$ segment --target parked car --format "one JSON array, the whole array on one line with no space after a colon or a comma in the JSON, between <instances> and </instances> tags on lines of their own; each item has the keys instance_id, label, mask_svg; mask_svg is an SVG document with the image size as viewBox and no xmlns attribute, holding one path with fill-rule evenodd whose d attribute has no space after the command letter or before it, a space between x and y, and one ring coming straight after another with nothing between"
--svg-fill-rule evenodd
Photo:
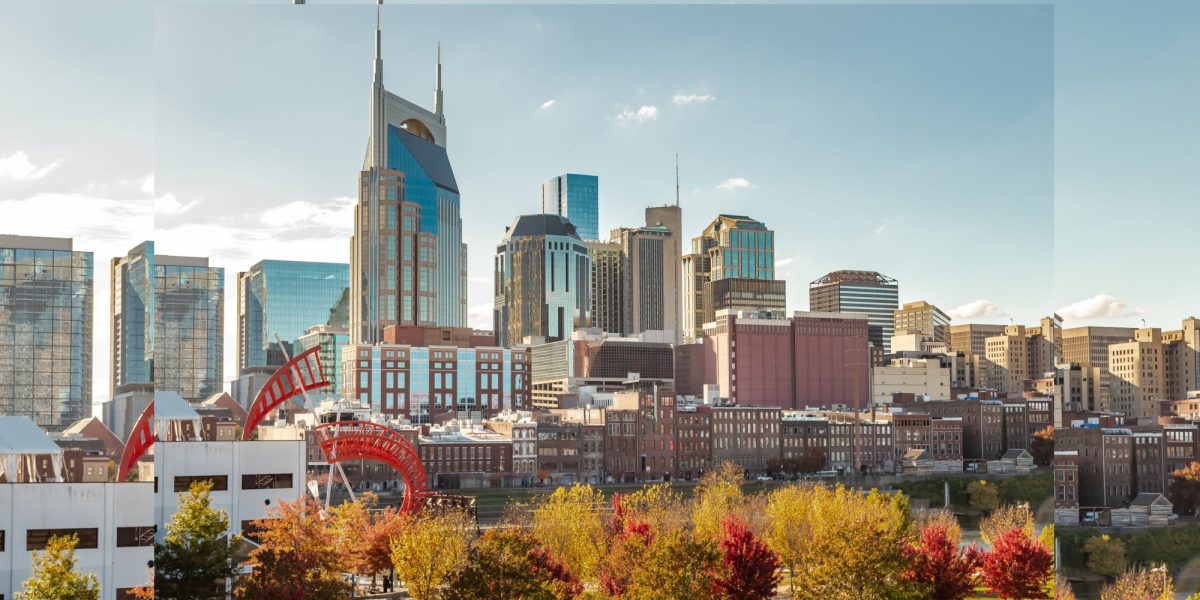
<instances>
[{"instance_id":1,"label":"parked car","mask_svg":"<svg viewBox=\"0 0 1200 600\"><path fill-rule=\"evenodd\" d=\"M769 475L760 475L756 477L756 480L761 482L772 481L773 479L774 478Z\"/></svg>"}]
</instances>

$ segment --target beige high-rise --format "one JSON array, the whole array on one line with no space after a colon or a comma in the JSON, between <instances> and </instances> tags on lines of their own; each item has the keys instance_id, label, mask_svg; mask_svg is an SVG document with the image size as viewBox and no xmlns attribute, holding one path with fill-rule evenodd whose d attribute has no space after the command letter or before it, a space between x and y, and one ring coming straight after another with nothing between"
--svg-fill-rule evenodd
<instances>
[{"instance_id":1,"label":"beige high-rise","mask_svg":"<svg viewBox=\"0 0 1200 600\"><path fill-rule=\"evenodd\" d=\"M901 308L894 310L894 321L895 335L912 334L924 334L932 337L935 342L949 343L949 317L938 307L923 300L903 304Z\"/></svg>"},{"instance_id":2,"label":"beige high-rise","mask_svg":"<svg viewBox=\"0 0 1200 600\"><path fill-rule=\"evenodd\" d=\"M1110 345L1108 350L1109 388L1111 410L1122 413L1127 417L1135 417L1141 419L1155 419L1159 414L1159 404L1164 398L1166 382L1164 346L1161 329L1155 328L1136 329L1134 341Z\"/></svg>"},{"instance_id":3,"label":"beige high-rise","mask_svg":"<svg viewBox=\"0 0 1200 600\"><path fill-rule=\"evenodd\" d=\"M1098 376L1094 381L1095 388L1094 393L1098 410L1110 410L1109 345L1128 342L1134 338L1135 329L1127 327L1103 327L1086 326L1062 329L1062 363L1077 364L1083 367L1092 367L1098 369Z\"/></svg>"}]
</instances>

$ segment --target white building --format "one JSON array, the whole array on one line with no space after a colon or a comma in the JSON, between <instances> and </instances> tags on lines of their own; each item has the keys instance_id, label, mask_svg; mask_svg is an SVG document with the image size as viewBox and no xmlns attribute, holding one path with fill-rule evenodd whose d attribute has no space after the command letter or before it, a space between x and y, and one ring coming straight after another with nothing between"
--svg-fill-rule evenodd
<instances>
[{"instance_id":1,"label":"white building","mask_svg":"<svg viewBox=\"0 0 1200 600\"><path fill-rule=\"evenodd\" d=\"M154 523L151 512L154 496L153 483L66 483L62 481L62 450L27 417L0 417L0 472L6 482L0 484L0 598L11 598L22 589L23 582L31 576L33 553L44 549L46 541L52 536L75 534L80 540L75 552L77 571L94 573L101 584L101 600L115 600L130 589L149 584L151 563L153 559ZM39 473L38 463L43 463L49 457L50 470Z\"/></svg>"},{"instance_id":2,"label":"white building","mask_svg":"<svg viewBox=\"0 0 1200 600\"><path fill-rule=\"evenodd\" d=\"M910 393L931 401L947 401L951 399L951 391L952 369L935 356L930 358L903 358L893 359L889 365L873 367L872 392L873 404L884 405L890 404L894 393Z\"/></svg>"}]
</instances>

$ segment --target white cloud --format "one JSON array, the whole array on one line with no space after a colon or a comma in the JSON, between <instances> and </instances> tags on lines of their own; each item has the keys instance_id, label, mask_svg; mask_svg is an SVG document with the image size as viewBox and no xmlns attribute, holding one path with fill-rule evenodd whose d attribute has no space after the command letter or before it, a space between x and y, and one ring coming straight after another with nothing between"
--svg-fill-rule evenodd
<instances>
[{"instance_id":1,"label":"white cloud","mask_svg":"<svg viewBox=\"0 0 1200 600\"><path fill-rule=\"evenodd\" d=\"M264 211L260 218L261 223L268 226L293 228L302 227L316 227L339 228L345 231L347 236L352 229L356 199L348 197L338 197L325 202L293 201Z\"/></svg>"},{"instance_id":2,"label":"white cloud","mask_svg":"<svg viewBox=\"0 0 1200 600\"><path fill-rule=\"evenodd\" d=\"M623 109L621 113L616 116L615 120L619 122L646 123L645 122L657 119L658 113L658 107L651 105L643 105L635 111L628 108Z\"/></svg>"},{"instance_id":3,"label":"white cloud","mask_svg":"<svg viewBox=\"0 0 1200 600\"><path fill-rule=\"evenodd\" d=\"M876 228L875 228L874 232L876 235L880 235L884 233L887 229L887 225L885 224L886 225L881 225Z\"/></svg>"},{"instance_id":4,"label":"white cloud","mask_svg":"<svg viewBox=\"0 0 1200 600\"><path fill-rule=\"evenodd\" d=\"M41 168L33 164L26 153L22 151L18 151L6 158L0 158L0 179L9 179L17 181L25 181L41 179L60 165L62 161L56 161Z\"/></svg>"},{"instance_id":5,"label":"white cloud","mask_svg":"<svg viewBox=\"0 0 1200 600\"><path fill-rule=\"evenodd\" d=\"M775 261L775 268L777 269L789 266L801 258L802 257L796 256L792 256L790 257L783 258Z\"/></svg>"},{"instance_id":6,"label":"white cloud","mask_svg":"<svg viewBox=\"0 0 1200 600\"><path fill-rule=\"evenodd\" d=\"M1130 317L1140 315L1144 312L1141 308L1130 308L1127 302L1106 294L1099 294L1093 297L1081 300L1060 308L1056 311L1064 320L1081 319L1097 319Z\"/></svg>"},{"instance_id":7,"label":"white cloud","mask_svg":"<svg viewBox=\"0 0 1200 600\"><path fill-rule=\"evenodd\" d=\"M541 104L539 110L546 110L554 106L557 102L553 99L550 99Z\"/></svg>"},{"instance_id":8,"label":"white cloud","mask_svg":"<svg viewBox=\"0 0 1200 600\"><path fill-rule=\"evenodd\" d=\"M144 193L149 194L153 194L155 190L155 180L154 173L150 173L143 182L140 189Z\"/></svg>"},{"instance_id":9,"label":"white cloud","mask_svg":"<svg viewBox=\"0 0 1200 600\"><path fill-rule=\"evenodd\" d=\"M1011 314L992 302L984 299L979 299L952 309L947 313L950 318L956 320L986 317L990 317L1007 316Z\"/></svg>"},{"instance_id":10,"label":"white cloud","mask_svg":"<svg viewBox=\"0 0 1200 600\"><path fill-rule=\"evenodd\" d=\"M753 187L753 184L748 180L742 177L733 177L725 180L718 184L717 188L723 190L745 189Z\"/></svg>"},{"instance_id":11,"label":"white cloud","mask_svg":"<svg viewBox=\"0 0 1200 600\"><path fill-rule=\"evenodd\" d=\"M185 204L177 199L173 193L167 193L160 197L154 199L154 212L158 214L169 215L177 215L185 213L189 211L201 202L199 199L194 200Z\"/></svg>"},{"instance_id":12,"label":"white cloud","mask_svg":"<svg viewBox=\"0 0 1200 600\"><path fill-rule=\"evenodd\" d=\"M678 105L686 105L696 103L706 103L715 100L715 96L707 94L702 95L698 94L675 94L672 99L672 103Z\"/></svg>"},{"instance_id":13,"label":"white cloud","mask_svg":"<svg viewBox=\"0 0 1200 600\"><path fill-rule=\"evenodd\" d=\"M493 304L481 303L468 306L468 321L471 327L479 329L491 330L493 327Z\"/></svg>"}]
</instances>

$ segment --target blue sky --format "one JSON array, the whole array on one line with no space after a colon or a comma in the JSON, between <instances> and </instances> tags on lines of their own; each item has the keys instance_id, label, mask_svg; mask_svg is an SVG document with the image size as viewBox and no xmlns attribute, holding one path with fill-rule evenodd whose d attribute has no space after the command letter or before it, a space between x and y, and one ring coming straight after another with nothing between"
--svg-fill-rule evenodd
<instances>
[{"instance_id":1,"label":"blue sky","mask_svg":"<svg viewBox=\"0 0 1200 600\"><path fill-rule=\"evenodd\" d=\"M1194 275L1195 247L1197 156L1200 42L1188 29L1200 14L1193 2L1163 2L1152 12L1137 3L1087 0L1040 5L956 3L920 5L455 6L385 5L385 85L398 94L431 106L435 45L442 42L449 150L462 191L473 323L489 322L491 250L514 215L537 211L539 183L567 170L600 175L602 230L640 223L642 207L674 200L673 155L680 153L685 234L689 239L719 212L749 213L777 231L777 257L793 309L807 308L807 282L838 268L875 269L901 280L901 300L927 299L969 321L1028 322L1059 308L1070 325L1090 323L1175 325L1195 310L1200 282ZM97 251L97 389L107 391L107 261L143 239L155 238L162 253L209 255L232 276L262 258L346 260L355 177L365 149L374 15L373 5L134 3L64 8L31 1L0 5L0 54L8 57L2 77L21 93L0 95L0 232L78 236L77 245ZM233 377L234 304L227 311L226 377Z\"/></svg>"}]
</instances>

